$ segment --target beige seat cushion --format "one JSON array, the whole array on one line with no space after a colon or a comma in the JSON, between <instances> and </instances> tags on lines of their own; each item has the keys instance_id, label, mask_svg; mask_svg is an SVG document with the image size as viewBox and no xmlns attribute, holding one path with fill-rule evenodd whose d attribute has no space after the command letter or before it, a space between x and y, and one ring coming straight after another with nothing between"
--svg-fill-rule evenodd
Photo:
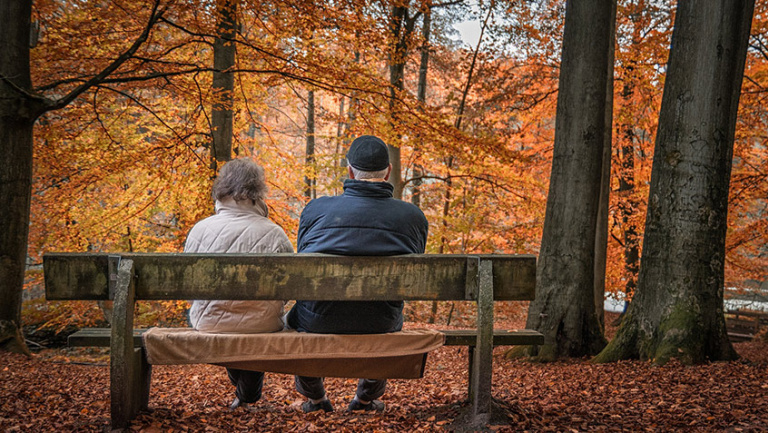
<instances>
[{"instance_id":1,"label":"beige seat cushion","mask_svg":"<svg viewBox=\"0 0 768 433\"><path fill-rule=\"evenodd\" d=\"M248 370L263 371L318 377L341 377L379 379L388 378L422 378L427 353L443 345L445 336L437 330L407 330L395 333L352 335L298 333L293 330L259 334L209 334L190 329L170 328L151 328L143 336L149 364L191 364L204 363Z\"/></svg>"}]
</instances>

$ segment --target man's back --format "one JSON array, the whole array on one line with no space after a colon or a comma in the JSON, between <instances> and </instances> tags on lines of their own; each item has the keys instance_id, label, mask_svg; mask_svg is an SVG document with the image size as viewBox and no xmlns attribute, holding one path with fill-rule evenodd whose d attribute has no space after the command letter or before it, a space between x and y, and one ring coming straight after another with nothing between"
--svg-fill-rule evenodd
<instances>
[{"instance_id":1,"label":"man's back","mask_svg":"<svg viewBox=\"0 0 768 433\"><path fill-rule=\"evenodd\" d=\"M344 182L344 195L318 198L307 205L301 217L296 251L348 255L383 256L425 252L428 223L423 213L415 205L392 198L393 187L385 182L372 182L350 179ZM325 333L376 333L395 332L402 328L402 302L349 302L320 302L298 301L288 317L289 325L299 331Z\"/></svg>"}]
</instances>

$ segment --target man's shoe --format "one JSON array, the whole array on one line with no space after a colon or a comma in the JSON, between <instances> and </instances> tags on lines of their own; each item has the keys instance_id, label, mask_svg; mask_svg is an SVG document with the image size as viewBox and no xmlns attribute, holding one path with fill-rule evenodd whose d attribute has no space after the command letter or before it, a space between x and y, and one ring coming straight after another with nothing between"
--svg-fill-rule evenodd
<instances>
[{"instance_id":1,"label":"man's shoe","mask_svg":"<svg viewBox=\"0 0 768 433\"><path fill-rule=\"evenodd\" d=\"M248 408L248 404L244 402L243 402L237 397L235 397L235 398L229 407L230 411L234 411L235 410L239 407L244 407L242 408L246 409Z\"/></svg>"},{"instance_id":2,"label":"man's shoe","mask_svg":"<svg viewBox=\"0 0 768 433\"><path fill-rule=\"evenodd\" d=\"M348 411L370 411L381 412L385 410L385 405L382 401L378 400L374 400L367 404L363 404L356 398L350 402L348 407Z\"/></svg>"},{"instance_id":3,"label":"man's shoe","mask_svg":"<svg viewBox=\"0 0 768 433\"><path fill-rule=\"evenodd\" d=\"M332 412L334 409L329 399L326 399L316 404L309 400L301 404L301 408L304 413L309 413L317 411L322 410L326 412Z\"/></svg>"}]
</instances>

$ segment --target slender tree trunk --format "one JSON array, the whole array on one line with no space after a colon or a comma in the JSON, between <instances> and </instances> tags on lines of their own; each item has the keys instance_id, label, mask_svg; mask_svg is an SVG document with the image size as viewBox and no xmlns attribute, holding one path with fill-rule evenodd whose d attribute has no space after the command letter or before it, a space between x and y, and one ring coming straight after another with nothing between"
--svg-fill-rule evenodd
<instances>
[{"instance_id":1,"label":"slender tree trunk","mask_svg":"<svg viewBox=\"0 0 768 433\"><path fill-rule=\"evenodd\" d=\"M335 145L333 165L334 169L342 166L343 157L340 157L343 148L342 145L344 138L342 138L348 134L348 124L343 121L345 113L345 96L340 98L339 110L338 114L339 118L337 125L337 135ZM334 186L334 195L338 195L338 188ZM335 169L334 173L338 173Z\"/></svg>"},{"instance_id":2,"label":"slender tree trunk","mask_svg":"<svg viewBox=\"0 0 768 433\"><path fill-rule=\"evenodd\" d=\"M606 97L612 10L613 0L570 0L567 2L558 98L553 160L541 248L537 269L537 294L529 309L527 327L542 332L545 336L545 343L539 353L541 359L546 360L564 356L570 357L597 354L606 344L595 311L594 286L595 272L594 255L603 161Z\"/></svg>"},{"instance_id":3,"label":"slender tree trunk","mask_svg":"<svg viewBox=\"0 0 768 433\"><path fill-rule=\"evenodd\" d=\"M595 310L600 328L604 333L604 308L607 254L609 212L611 173L613 110L614 76L616 12L617 4L613 1L610 23L610 42L608 46L607 79L605 117L605 126L602 159L601 183L595 243L595 273L594 290Z\"/></svg>"},{"instance_id":4,"label":"slender tree trunk","mask_svg":"<svg viewBox=\"0 0 768 433\"><path fill-rule=\"evenodd\" d=\"M315 197L316 174L315 157L315 104L314 91L310 90L308 93L306 135L305 171L304 183L305 181L305 197L311 199Z\"/></svg>"},{"instance_id":5,"label":"slender tree trunk","mask_svg":"<svg viewBox=\"0 0 768 433\"><path fill-rule=\"evenodd\" d=\"M407 19L408 6L394 6L392 10L391 23L391 32L392 44L389 57L390 89L390 111L392 127L395 132L400 130L397 99L404 88L404 74L407 57L407 36L406 32L408 17ZM403 186L401 160L400 143L401 133L395 133L398 144L388 143L388 147L392 166L389 182L394 186L393 196L398 199L402 199Z\"/></svg>"},{"instance_id":6,"label":"slender tree trunk","mask_svg":"<svg viewBox=\"0 0 768 433\"><path fill-rule=\"evenodd\" d=\"M656 140L638 288L617 335L595 361L609 361L628 358L651 359L661 364L674 357L685 363L699 363L711 360L731 360L737 357L728 338L723 313L724 269L728 195L736 120L754 0L680 0L678 4Z\"/></svg>"},{"instance_id":7,"label":"slender tree trunk","mask_svg":"<svg viewBox=\"0 0 768 433\"><path fill-rule=\"evenodd\" d=\"M635 130L636 124L633 95L637 78L636 66L633 59L639 58L638 46L641 42L643 29L642 16L645 10L645 0L640 0L629 13L632 24L632 37L630 50L634 53L622 71L623 87L621 95L622 100L619 115L619 124L616 129L621 132L620 163L619 171L618 206L621 219L624 244L624 266L625 284L624 291L625 295L624 308L620 317L623 318L628 304L636 289L639 269L639 235L634 214L638 211L638 203L635 197L635 148L637 141Z\"/></svg>"},{"instance_id":8,"label":"slender tree trunk","mask_svg":"<svg viewBox=\"0 0 768 433\"><path fill-rule=\"evenodd\" d=\"M342 151L342 143L343 137L347 134L348 130L348 124L343 121L345 113L345 97L342 96L340 99L338 117L339 115L339 119L337 123L337 130L336 143L334 153L336 155L340 155ZM335 167L341 166L341 158L334 158L333 165Z\"/></svg>"},{"instance_id":9,"label":"slender tree trunk","mask_svg":"<svg viewBox=\"0 0 768 433\"><path fill-rule=\"evenodd\" d=\"M26 264L33 160L33 124L44 108L42 101L31 96L30 53L30 32L31 0L5 0L0 3L0 79L0 303L0 327L4 330L0 347L17 352L28 352L20 332L22 296ZM9 338L13 343L7 345Z\"/></svg>"},{"instance_id":10,"label":"slender tree trunk","mask_svg":"<svg viewBox=\"0 0 768 433\"><path fill-rule=\"evenodd\" d=\"M624 272L626 276L625 289L625 311L629 301L634 294L636 289L639 269L639 237L635 221L634 214L637 209L637 203L634 198L635 190L634 164L635 142L634 125L623 125L623 143L621 149L621 161L619 177L619 210L621 215L624 244ZM627 83L624 90L631 89L631 84Z\"/></svg>"},{"instance_id":11,"label":"slender tree trunk","mask_svg":"<svg viewBox=\"0 0 768 433\"><path fill-rule=\"evenodd\" d=\"M352 131L355 126L359 101L358 103L357 92L353 90L350 96L349 106L347 110L347 121L345 126L344 139L342 145L343 149L348 149L352 139L350 131ZM354 55L355 63L360 63L360 52L355 50ZM347 162L345 154L343 154L340 161L342 167L347 167Z\"/></svg>"},{"instance_id":12,"label":"slender tree trunk","mask_svg":"<svg viewBox=\"0 0 768 433\"><path fill-rule=\"evenodd\" d=\"M422 42L417 91L417 100L424 106L426 106L427 75L428 69L430 41L431 19L431 9L429 6L424 13L422 29ZM418 145L413 149L416 156L414 159L411 203L419 207L421 204L421 193L422 177L424 173L424 169L420 162L419 154L421 150L423 138L419 137L417 141ZM432 309L432 318L430 323L434 323L434 316L436 315L437 303L434 301Z\"/></svg>"},{"instance_id":13,"label":"slender tree trunk","mask_svg":"<svg viewBox=\"0 0 768 433\"><path fill-rule=\"evenodd\" d=\"M234 74L231 70L235 65L236 49L235 41L237 26L237 0L216 0L218 22L217 27L218 34L214 42L214 61L213 84L214 100L212 114L213 158L220 162L230 160L232 155L233 129L233 108Z\"/></svg>"}]
</instances>

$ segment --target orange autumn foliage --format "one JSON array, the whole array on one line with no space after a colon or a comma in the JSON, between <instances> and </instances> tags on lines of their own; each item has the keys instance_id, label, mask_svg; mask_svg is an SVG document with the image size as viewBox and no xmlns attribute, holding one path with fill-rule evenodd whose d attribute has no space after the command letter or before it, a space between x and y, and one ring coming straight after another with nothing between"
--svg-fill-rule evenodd
<instances>
[{"instance_id":1,"label":"orange autumn foliage","mask_svg":"<svg viewBox=\"0 0 768 433\"><path fill-rule=\"evenodd\" d=\"M389 107L387 3L352 1L345 5L243 0L240 8L234 100L234 147L237 155L254 157L265 166L270 187L270 215L294 240L304 199L304 175L315 176L319 195L339 194L345 171L340 162L350 137L373 133L400 145L406 201L411 199L413 166L425 168L420 203L431 224L428 251L479 253L537 253L541 237L553 143L563 2L495 2L494 20L482 42L461 128L454 126L472 52L450 38L450 25L460 19L446 6L436 7L426 103L415 99L419 51L412 50L406 62L405 89L398 94L397 124L392 127ZM167 13L135 56L109 78L63 109L46 115L38 121L35 140L35 174L29 244L30 262L38 265L45 251L180 251L191 225L213 212L209 191L215 174L210 157L210 132L212 43L216 23L211 11L191 1L162 2ZM672 22L671 6L659 6L655 2L619 1L617 25L610 232L607 283L608 291L622 291L629 276L624 264L624 227L631 222L642 236L654 138ZM766 277L768 234L765 213L767 162L765 100L768 83L768 20L765 5L757 5L734 152L726 280L731 285ZM62 93L96 73L124 50L146 22L148 1L113 0L97 4L44 0L35 2L34 16L42 30L32 58L34 84L42 93ZM304 167L306 90L316 91L316 157L312 167ZM634 191L618 193L625 125L634 133ZM87 305L60 319L86 317ZM622 220L622 205L634 208L630 220ZM415 13L432 3L415 1L410 6ZM416 31L413 47L422 44Z\"/></svg>"}]
</instances>

